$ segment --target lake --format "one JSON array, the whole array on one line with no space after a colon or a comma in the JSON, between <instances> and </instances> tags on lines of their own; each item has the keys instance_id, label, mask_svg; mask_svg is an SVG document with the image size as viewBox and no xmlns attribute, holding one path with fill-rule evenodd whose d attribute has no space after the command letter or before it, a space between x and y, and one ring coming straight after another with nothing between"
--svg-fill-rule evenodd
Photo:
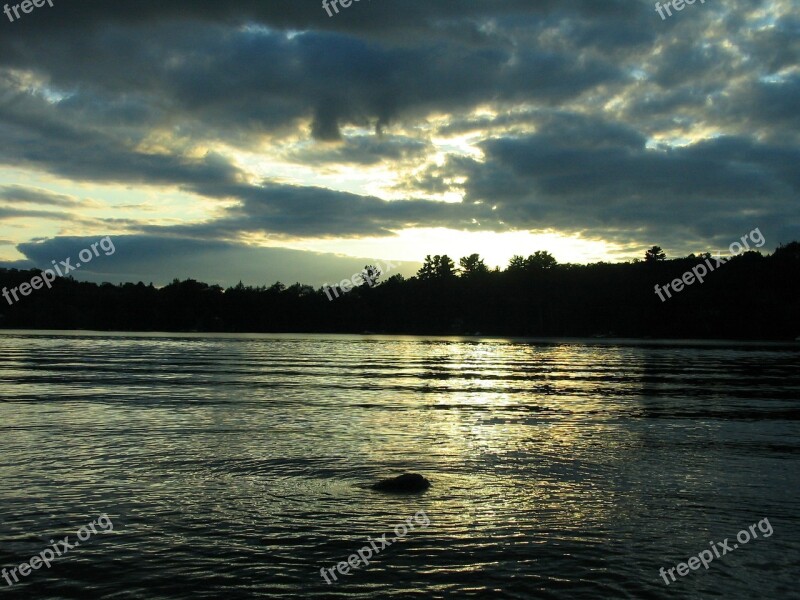
<instances>
[{"instance_id":1,"label":"lake","mask_svg":"<svg viewBox=\"0 0 800 600\"><path fill-rule=\"evenodd\" d=\"M533 340L375 336L146 334L0 331L0 568L13 569L95 520L95 531L58 559L0 587L3 597L62 599L305 598L796 598L800 547L800 345L610 340ZM423 512L430 525L413 529L357 568L329 583L320 575L384 534ZM377 480L405 472L421 472L433 485L422 495L389 495L369 489ZM674 567L727 539L729 551L683 576ZM732 549L738 533L751 527L757 537ZM665 582L661 570L672 568L675 581ZM101 514L114 528L100 529Z\"/></svg>"}]
</instances>

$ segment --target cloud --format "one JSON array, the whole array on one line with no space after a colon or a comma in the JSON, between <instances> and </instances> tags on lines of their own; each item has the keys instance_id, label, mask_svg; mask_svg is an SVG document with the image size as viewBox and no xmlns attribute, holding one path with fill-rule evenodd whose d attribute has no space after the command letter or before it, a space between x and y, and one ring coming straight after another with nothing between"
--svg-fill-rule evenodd
<instances>
[{"instance_id":1,"label":"cloud","mask_svg":"<svg viewBox=\"0 0 800 600\"><path fill-rule=\"evenodd\" d=\"M471 17L493 21L488 4L478 8L460 2L445 9L412 3L391 9L366 7L375 20L380 13L385 14L384 28L403 30L396 16L420 32L394 40L309 28L296 9L303 33L289 36L269 25L288 20L272 10L237 8L220 11L221 2L212 10L179 10L169 1L153 15L158 24L148 23L145 36L141 24L148 11L110 11L92 2L92 14L84 7L62 12L67 21L47 35L25 35L25 52L12 34L0 63L14 70L36 70L46 75L47 84L65 95L54 108L74 118L112 124L121 131L139 119L156 128L179 121L185 129L199 128L220 139L279 133L310 120L312 134L320 140L339 140L342 126L371 124L380 128L398 119L415 118L435 110L468 109L490 98L509 101L528 99L555 102L576 96L598 85L624 81L627 77L617 65L597 52L586 53L577 61L569 48L552 48L533 33L517 31L512 34L478 27L481 36L455 34L446 22L469 23ZM560 29L560 23L586 10L584 2L566 3L573 10L555 9L556 3L549 3L556 23L537 22L548 15L548 9L533 8L509 2L501 19L517 13L529 15L536 28ZM207 17L225 11L231 19L262 18L268 27L232 28L230 24ZM90 13L105 24L85 28L77 45L70 19L80 28ZM406 21L413 12L422 13L416 22ZM169 15L181 12L184 20ZM435 31L433 38L421 33ZM124 72L117 67L124 61Z\"/></svg>"},{"instance_id":2,"label":"cloud","mask_svg":"<svg viewBox=\"0 0 800 600\"><path fill-rule=\"evenodd\" d=\"M757 226L770 231L776 239L789 239L800 231L800 219L792 208L800 191L800 178L794 165L800 160L800 150L795 146L773 145L739 137L721 137L676 148L649 148L645 137L629 125L577 114L548 112L540 115L534 135L492 138L481 143L484 159L452 158L444 168L431 170L426 178L409 182L428 188L438 185L465 193L465 203L479 202L495 205L497 218L520 229L542 229L549 226L565 232L591 234L622 243L630 239L633 231L639 238L656 240L676 248L692 243L695 250L705 241L733 239ZM444 181L462 178L465 183L448 185Z\"/></svg>"},{"instance_id":3,"label":"cloud","mask_svg":"<svg viewBox=\"0 0 800 600\"><path fill-rule=\"evenodd\" d=\"M87 0L52 10L36 12L34 17L20 21L14 30L23 36L33 31L66 28L84 30L123 25L152 27L161 23L220 23L233 27L250 22L256 22L272 28L298 31L313 30L332 30L364 35L372 33L377 37L392 35L408 40L410 36L426 36L439 32L450 22L472 21L500 17L517 21L527 15L542 16L555 13L563 13L612 22L633 22L650 8L649 3L636 5L627 0L610 0L599 7L594 0L541 0L534 4L526 0L505 0L500 8L495 0L444 0L434 3L423 0L408 0L402 3L363 2L346 11L346 18L330 18L319 3L282 0L266 3L259 0L240 0L235 3L216 2L212 0L140 0L134 5L110 4L102 0Z\"/></svg>"},{"instance_id":4,"label":"cloud","mask_svg":"<svg viewBox=\"0 0 800 600\"><path fill-rule=\"evenodd\" d=\"M798 118L800 45L795 1L741 0L692 6L662 22L649 1L543 0L405 0L401 2L360 2L331 19L318 4L292 1L144 0L126 4L87 0L36 11L8 28L0 43L0 164L42 172L80 183L92 182L159 191L177 189L227 204L214 217L177 226L155 226L110 212L104 222L149 236L233 244L255 233L276 238L390 236L407 227L443 227L468 231L555 230L629 244L649 241L687 251L708 242L737 237L758 225L784 240L797 237L798 154L800 135ZM65 208L83 200L20 184L3 186L0 219L63 217L62 213L32 210L19 203ZM379 167L396 172L405 199L392 201L329 183L335 167ZM429 198L443 195L463 197L463 202L440 202ZM300 176L279 161L307 169Z\"/></svg>"},{"instance_id":5,"label":"cloud","mask_svg":"<svg viewBox=\"0 0 800 600\"><path fill-rule=\"evenodd\" d=\"M343 139L341 143L335 144L316 144L296 149L287 154L287 159L301 163L329 163L343 165L349 164L364 165L373 165L383 162L401 161L420 157L433 149L429 141L415 139L405 136L379 136L355 135Z\"/></svg>"},{"instance_id":6,"label":"cloud","mask_svg":"<svg viewBox=\"0 0 800 600\"><path fill-rule=\"evenodd\" d=\"M56 194L44 189L20 185L0 185L0 200L11 203L38 204L72 208L97 206L89 201L79 199L72 196L61 194Z\"/></svg>"},{"instance_id":7,"label":"cloud","mask_svg":"<svg viewBox=\"0 0 800 600\"><path fill-rule=\"evenodd\" d=\"M25 209L20 209L0 207L0 221L4 221L23 218L68 220L71 217L66 213L57 212L51 211L44 211Z\"/></svg>"},{"instance_id":8,"label":"cloud","mask_svg":"<svg viewBox=\"0 0 800 600\"><path fill-rule=\"evenodd\" d=\"M270 285L278 280L288 285L297 282L316 286L340 281L359 271L367 264L390 261L392 257L373 257L357 258L279 248L256 248L238 244L184 238L135 235L131 236L111 236L116 251L108 257L100 250L100 255L70 274L80 280L117 283L141 281L163 286L175 279L185 279L189 274L208 283L229 286L236 285L240 280L248 285ZM29 261L16 264L34 265L39 268L47 268L53 260L60 261L77 257L79 252L97 242L101 237L57 237L34 243L20 244L18 248ZM395 273L413 275L420 266L416 263L393 261L397 266Z\"/></svg>"},{"instance_id":9,"label":"cloud","mask_svg":"<svg viewBox=\"0 0 800 600\"><path fill-rule=\"evenodd\" d=\"M308 186L294 186L265 182L261 185L238 185L199 187L196 191L204 195L239 199L240 203L224 211L222 216L204 223L172 226L143 226L142 232L219 239L234 239L243 232L276 234L285 236L318 237L391 236L397 230L416 227L448 227L461 230L492 229L492 224L502 229L486 207L424 200L404 200L386 201L378 198Z\"/></svg>"}]
</instances>

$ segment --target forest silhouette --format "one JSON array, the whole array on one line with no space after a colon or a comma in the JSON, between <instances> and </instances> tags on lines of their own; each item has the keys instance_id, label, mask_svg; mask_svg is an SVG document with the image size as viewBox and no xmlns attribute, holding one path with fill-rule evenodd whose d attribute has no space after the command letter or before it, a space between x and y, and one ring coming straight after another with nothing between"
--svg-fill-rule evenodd
<instances>
[{"instance_id":1,"label":"forest silhouette","mask_svg":"<svg viewBox=\"0 0 800 600\"><path fill-rule=\"evenodd\" d=\"M706 277L663 303L654 292L655 285L671 282L711 256L707 254L669 260L657 245L649 249L643 259L625 263L559 264L547 251L512 258L506 269L489 269L477 254L462 258L457 266L447 255L428 256L415 277L392 276L371 286L366 282L330 302L322 289L302 284L249 287L241 284L227 289L189 279L158 288L144 283L98 284L59 277L51 290L41 289L12 306L0 305L0 327L27 329L83 329L109 331L355 333L524 336L703 338L794 340L800 333L800 243L792 241L766 256L752 250L739 255ZM16 287L40 273L33 270L0 269L0 287Z\"/></svg>"}]
</instances>

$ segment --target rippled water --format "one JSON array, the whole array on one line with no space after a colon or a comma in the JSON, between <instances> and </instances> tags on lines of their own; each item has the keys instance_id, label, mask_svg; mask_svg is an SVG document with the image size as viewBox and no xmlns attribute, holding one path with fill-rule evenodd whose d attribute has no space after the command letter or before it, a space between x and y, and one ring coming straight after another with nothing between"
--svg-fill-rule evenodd
<instances>
[{"instance_id":1,"label":"rippled water","mask_svg":"<svg viewBox=\"0 0 800 600\"><path fill-rule=\"evenodd\" d=\"M0 578L0 594L12 598L444 598L796 598L800 563L800 346L718 344L430 339L405 337L136 335L5 332L0 339L0 566L11 569L105 513L113 521L113 531L99 532L47 568L41 568L11 587ZM658 571L681 562L766 517L774 530L666 586ZM382 551L370 564L326 585L319 570L334 565L422 510L430 521ZM406 471L425 473L434 485L422 496L390 496L368 489L378 478Z\"/></svg>"}]
</instances>

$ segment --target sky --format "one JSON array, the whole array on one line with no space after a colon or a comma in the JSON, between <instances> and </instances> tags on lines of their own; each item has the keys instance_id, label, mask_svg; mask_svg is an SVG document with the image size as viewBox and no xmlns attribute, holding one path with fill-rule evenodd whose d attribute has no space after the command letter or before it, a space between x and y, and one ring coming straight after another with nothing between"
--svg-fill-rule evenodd
<instances>
[{"instance_id":1,"label":"sky","mask_svg":"<svg viewBox=\"0 0 800 600\"><path fill-rule=\"evenodd\" d=\"M222 284L325 283L348 278L369 262L392 261L400 274L413 275L426 255L447 254L455 259L478 252L490 266L505 267L512 256L547 250L563 263L615 262L639 258L656 243L671 257L722 250L757 227L765 235L765 252L800 237L800 0L709 0L658 12L654 2L635 0L358 0L329 12L316 0L53 0L27 12L0 14L0 266L44 268L110 235L117 251L83 266L75 278L165 284L177 277Z\"/></svg>"}]
</instances>

